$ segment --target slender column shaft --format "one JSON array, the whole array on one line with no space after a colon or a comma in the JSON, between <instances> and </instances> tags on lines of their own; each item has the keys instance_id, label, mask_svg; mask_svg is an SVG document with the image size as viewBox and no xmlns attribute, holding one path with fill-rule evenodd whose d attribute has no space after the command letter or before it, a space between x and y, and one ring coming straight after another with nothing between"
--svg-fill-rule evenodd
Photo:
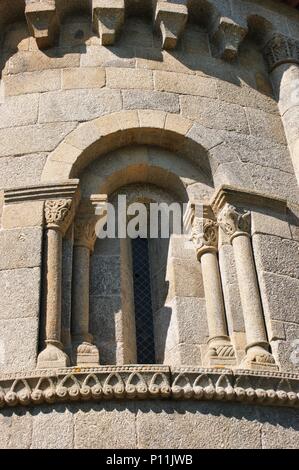
<instances>
[{"instance_id":1,"label":"slender column shaft","mask_svg":"<svg viewBox=\"0 0 299 470\"><path fill-rule=\"evenodd\" d=\"M217 256L216 252L205 252L200 259L202 267L202 272L206 304L209 333L210 339L217 337L227 336L227 328L225 314L220 276Z\"/></svg>"},{"instance_id":2,"label":"slender column shaft","mask_svg":"<svg viewBox=\"0 0 299 470\"><path fill-rule=\"evenodd\" d=\"M234 238L232 242L240 291L241 303L243 312L245 327L247 343L248 346L255 343L264 343L266 348L268 345L264 321L262 308L259 291L257 277L255 270L251 244L249 237L245 234Z\"/></svg>"},{"instance_id":3,"label":"slender column shaft","mask_svg":"<svg viewBox=\"0 0 299 470\"><path fill-rule=\"evenodd\" d=\"M98 220L104 216L107 196L106 195L92 196L90 200L82 200L75 222L73 262L73 284L72 307L72 329L73 357L74 363L80 366L93 366L99 364L99 353L98 349L93 343L93 338L89 331L89 295L90 273L90 257L93 250L96 239L95 227Z\"/></svg>"},{"instance_id":4,"label":"slender column shaft","mask_svg":"<svg viewBox=\"0 0 299 470\"><path fill-rule=\"evenodd\" d=\"M235 364L235 356L233 347L228 336L224 302L217 254L218 242L218 227L216 222L209 218L203 218L199 216L201 212L209 214L212 212L209 206L204 206L194 205L191 217L187 215L186 220L191 220L192 228L192 238L195 245L198 259L201 263L206 305L207 318L209 333L208 350L205 359L208 366L231 365Z\"/></svg>"},{"instance_id":5,"label":"slender column shaft","mask_svg":"<svg viewBox=\"0 0 299 470\"><path fill-rule=\"evenodd\" d=\"M275 362L273 357L269 351L269 345L266 332L263 313L253 255L252 247L250 237L250 213L229 204L226 204L218 215L218 221L224 232L228 235L233 246L239 289L244 320L247 344L246 349L246 356L243 363L244 368L257 368L262 369L275 366Z\"/></svg>"},{"instance_id":6,"label":"slender column shaft","mask_svg":"<svg viewBox=\"0 0 299 470\"><path fill-rule=\"evenodd\" d=\"M47 313L46 318L46 341L55 341L60 342L61 336L61 290L62 268L62 238L61 233L57 230L50 227L47 231L47 294L46 309Z\"/></svg>"},{"instance_id":7,"label":"slender column shaft","mask_svg":"<svg viewBox=\"0 0 299 470\"><path fill-rule=\"evenodd\" d=\"M66 367L69 362L68 356L64 353L61 341L62 285L62 237L69 225L72 215L72 199L56 199L54 200L47 200L45 204L45 217L47 225L47 237L46 294L46 319L45 324L46 326L45 349L38 355L37 368L49 368Z\"/></svg>"}]
</instances>

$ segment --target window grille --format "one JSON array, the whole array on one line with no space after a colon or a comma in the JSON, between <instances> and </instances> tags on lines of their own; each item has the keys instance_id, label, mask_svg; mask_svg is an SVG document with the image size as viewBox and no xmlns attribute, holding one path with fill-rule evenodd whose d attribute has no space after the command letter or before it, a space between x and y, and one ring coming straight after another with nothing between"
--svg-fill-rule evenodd
<instances>
[{"instance_id":1,"label":"window grille","mask_svg":"<svg viewBox=\"0 0 299 470\"><path fill-rule=\"evenodd\" d=\"M137 238L132 240L133 273L134 287L135 320L136 326L137 360L138 364L155 364L155 358L154 331L152 304L151 287L149 261L148 239L144 238Z\"/></svg>"}]
</instances>

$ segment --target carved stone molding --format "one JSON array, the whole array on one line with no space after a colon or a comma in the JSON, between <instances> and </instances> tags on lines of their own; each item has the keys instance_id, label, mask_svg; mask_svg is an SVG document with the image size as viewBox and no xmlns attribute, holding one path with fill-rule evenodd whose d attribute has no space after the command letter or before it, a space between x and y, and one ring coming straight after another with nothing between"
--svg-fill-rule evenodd
<instances>
[{"instance_id":1,"label":"carved stone molding","mask_svg":"<svg viewBox=\"0 0 299 470\"><path fill-rule=\"evenodd\" d=\"M129 366L103 366L88 368L68 368L52 370L40 370L0 375L0 407L29 406L39 405L43 403L54 403L80 401L97 401L111 399L143 399L166 398L176 400L200 400L242 402L263 405L299 407L299 374L285 374L272 371L264 372L257 372L246 370L240 370L201 368L188 367L171 369L167 366Z\"/></svg>"},{"instance_id":2,"label":"carved stone molding","mask_svg":"<svg viewBox=\"0 0 299 470\"><path fill-rule=\"evenodd\" d=\"M267 43L263 51L264 56L267 63L270 71L271 71L277 66L284 63L299 63L299 41L281 34L275 34Z\"/></svg>"},{"instance_id":3,"label":"carved stone molding","mask_svg":"<svg viewBox=\"0 0 299 470\"><path fill-rule=\"evenodd\" d=\"M230 204L226 204L219 213L217 219L219 225L228 236L232 239L239 235L246 235L250 236L250 212L236 207Z\"/></svg>"}]
</instances>

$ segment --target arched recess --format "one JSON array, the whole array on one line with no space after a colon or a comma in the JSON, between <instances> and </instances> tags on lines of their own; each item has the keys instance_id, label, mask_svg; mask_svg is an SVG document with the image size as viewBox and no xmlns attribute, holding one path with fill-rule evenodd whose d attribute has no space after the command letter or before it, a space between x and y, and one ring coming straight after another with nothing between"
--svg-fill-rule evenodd
<instances>
[{"instance_id":1,"label":"arched recess","mask_svg":"<svg viewBox=\"0 0 299 470\"><path fill-rule=\"evenodd\" d=\"M189 120L183 118L179 115L152 110L135 110L133 111L123 111L104 116L80 125L64 139L56 149L49 155L41 177L42 182L57 181L65 181L70 178L79 177L82 172L90 163L111 151L134 144L141 145L154 145L168 150L193 163L199 169L202 180L213 186L211 168L209 158L209 150L223 142L223 138L215 131L196 124Z\"/></svg>"},{"instance_id":2,"label":"arched recess","mask_svg":"<svg viewBox=\"0 0 299 470\"><path fill-rule=\"evenodd\" d=\"M42 182L64 182L68 179L79 178L82 197L87 198L92 194L104 193L110 195L124 186L132 184L149 184L175 194L174 200L185 202L193 196L205 201L209 200L214 188L209 156L209 150L222 143L223 139L218 133L183 118L179 115L150 110L133 110L111 114L80 125L49 155L42 176ZM170 243L170 255L173 259L173 263L167 263L168 274L172 280L169 284L171 292L171 306L163 304L159 311L160 319L158 330L164 329L166 333L160 345L159 362L171 363L178 365L185 363L200 364L200 348L207 340L205 306L200 265L197 260L194 247L186 253L182 248L182 240L174 244ZM91 311L95 308L102 312L104 316L100 321L107 318L106 309L115 317L115 322L125 323L122 313L123 298L127 299L128 285L119 286L120 295L116 293L117 300L114 306L105 299L111 295L101 281L106 279L112 286L117 285L117 279L123 279L128 251L125 246L115 247L110 244L111 251L101 252L100 240L93 257L99 256L97 260L92 261L95 270L94 283L91 278L91 292L96 292L95 297L102 297L99 304L94 307L94 299L91 299ZM119 336L118 348L114 360L117 364L134 362L133 356L125 356L123 336ZM197 324L192 330L201 343L196 343L184 329L186 311L189 314L188 323ZM107 352L113 350L112 339L105 346ZM67 331L70 326L67 319L62 324ZM165 265L161 272L167 284ZM180 324L180 332L174 333L176 324ZM112 362L114 358L107 357L106 363ZM113 259L117 266L113 275ZM70 279L65 279L66 284L70 285ZM101 354L101 341L98 345ZM113 331L112 337L119 332ZM172 321L174 328L169 327Z\"/></svg>"},{"instance_id":3,"label":"arched recess","mask_svg":"<svg viewBox=\"0 0 299 470\"><path fill-rule=\"evenodd\" d=\"M201 365L200 348L206 343L208 334L206 326L204 297L201 271L192 242L183 235L179 237L149 239L147 244L149 273L149 288L151 292L151 306L153 318L153 332L156 362L177 365L191 363ZM79 174L82 198L88 198L95 193L104 193L108 195L108 200L117 206L117 198L119 194L127 197L127 204L137 202L170 204L187 202L190 196L205 197L211 185L192 161L153 145L129 145L108 153L93 161ZM95 344L99 350L102 364L123 364L141 362L138 356L141 341L135 321L138 317L135 293L134 243L130 238L121 239L97 240L91 260L90 283L90 330ZM192 334L185 335L188 324L192 324ZM149 330L146 320L142 331Z\"/></svg>"}]
</instances>

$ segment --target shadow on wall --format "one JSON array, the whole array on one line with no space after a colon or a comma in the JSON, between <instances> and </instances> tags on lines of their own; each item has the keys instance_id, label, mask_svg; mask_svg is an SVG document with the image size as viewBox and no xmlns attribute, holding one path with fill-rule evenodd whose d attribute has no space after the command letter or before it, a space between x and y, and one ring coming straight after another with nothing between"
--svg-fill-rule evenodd
<instances>
[{"instance_id":1,"label":"shadow on wall","mask_svg":"<svg viewBox=\"0 0 299 470\"><path fill-rule=\"evenodd\" d=\"M114 46L102 49L104 52L96 58L98 63L90 64L105 67L135 67L186 73L193 73L197 72L223 80L239 86L244 83L266 95L272 95L272 90L264 60L255 41L266 28L265 21L251 18L249 22L249 33L241 45L238 59L231 63L215 58L216 54L211 46L205 24L193 24L192 16L178 46L175 51L161 51L161 40L153 31L152 21L145 17L131 17L127 18L122 32ZM63 57L73 53L86 54L86 65L88 65L89 48L100 46L100 40L92 31L91 17L82 13L80 16L67 16L61 26L60 36L54 47L39 52L34 39L29 37L27 25L24 21L7 26L3 41L0 67L2 71L7 65L8 60L13 57L8 68L10 73L14 73L14 63L18 69L23 62L22 72L29 71L26 54L30 51L32 55L36 54L36 60L42 62L43 58L47 59Z\"/></svg>"}]
</instances>

